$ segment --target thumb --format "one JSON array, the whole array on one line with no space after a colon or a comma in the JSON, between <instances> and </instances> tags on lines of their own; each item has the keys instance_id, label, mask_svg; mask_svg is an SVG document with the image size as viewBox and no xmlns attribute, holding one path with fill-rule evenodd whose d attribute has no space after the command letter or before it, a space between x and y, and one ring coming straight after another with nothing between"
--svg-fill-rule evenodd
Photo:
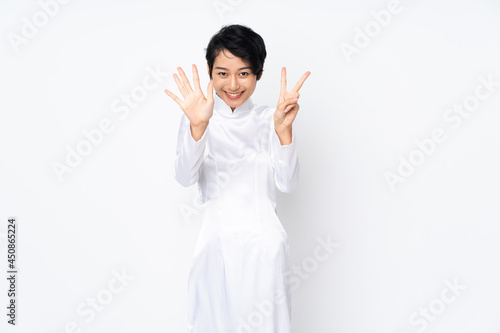
<instances>
[{"instance_id":1,"label":"thumb","mask_svg":"<svg viewBox=\"0 0 500 333\"><path fill-rule=\"evenodd\" d=\"M214 102L213 93L213 80L212 80L208 83L207 92L207 98L208 102L212 103Z\"/></svg>"}]
</instances>

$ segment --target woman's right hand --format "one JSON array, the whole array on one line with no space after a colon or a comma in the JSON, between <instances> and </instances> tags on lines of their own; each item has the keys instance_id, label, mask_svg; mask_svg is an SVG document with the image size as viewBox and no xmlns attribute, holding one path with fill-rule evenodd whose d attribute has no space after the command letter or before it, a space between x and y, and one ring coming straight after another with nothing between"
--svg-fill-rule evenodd
<instances>
[{"instance_id":1,"label":"woman's right hand","mask_svg":"<svg viewBox=\"0 0 500 333\"><path fill-rule=\"evenodd\" d=\"M184 72L181 67L177 68L181 77L180 80L175 72L173 76L179 90L185 99L182 100L170 91L165 89L166 94L172 98L180 107L190 121L192 131L196 128L203 128L202 133L208 125L209 120L213 114L214 101L213 94L213 81L210 81L207 88L207 97L206 99L201 89L196 65L193 64L192 66L195 89L193 90Z\"/></svg>"}]
</instances>

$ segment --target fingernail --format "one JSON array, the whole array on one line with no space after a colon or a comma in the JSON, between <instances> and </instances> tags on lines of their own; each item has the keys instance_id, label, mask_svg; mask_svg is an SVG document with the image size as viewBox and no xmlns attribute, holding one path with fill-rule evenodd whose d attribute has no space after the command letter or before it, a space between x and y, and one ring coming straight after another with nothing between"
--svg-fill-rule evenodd
<instances>
[{"instance_id":1,"label":"fingernail","mask_svg":"<svg viewBox=\"0 0 500 333\"><path fill-rule=\"evenodd\" d=\"M293 102L297 102L298 100L298 98L294 98L293 101Z\"/></svg>"}]
</instances>

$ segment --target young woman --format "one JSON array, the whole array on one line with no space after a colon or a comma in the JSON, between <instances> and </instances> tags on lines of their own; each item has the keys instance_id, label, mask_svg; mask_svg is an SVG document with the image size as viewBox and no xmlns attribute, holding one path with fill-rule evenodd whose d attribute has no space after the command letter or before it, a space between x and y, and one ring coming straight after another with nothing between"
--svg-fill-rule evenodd
<instances>
[{"instance_id":1,"label":"young woman","mask_svg":"<svg viewBox=\"0 0 500 333\"><path fill-rule=\"evenodd\" d=\"M164 90L183 110L179 132L174 170L175 179L185 187L198 182L202 204L202 222L195 249L188 281L188 332L195 333L290 333L291 298L288 280L289 266L287 234L276 214L275 188L283 192L290 192L298 183L299 169L296 140L292 125L299 109L299 90L311 72L306 72L291 90L287 90L286 69L281 70L281 90L276 108L255 105L251 97L262 74L266 52L263 38L249 28L241 25L228 25L212 37L206 50L210 80L206 99L202 91L196 66L192 65L194 90L181 67L174 78L183 100L168 90Z\"/></svg>"}]
</instances>

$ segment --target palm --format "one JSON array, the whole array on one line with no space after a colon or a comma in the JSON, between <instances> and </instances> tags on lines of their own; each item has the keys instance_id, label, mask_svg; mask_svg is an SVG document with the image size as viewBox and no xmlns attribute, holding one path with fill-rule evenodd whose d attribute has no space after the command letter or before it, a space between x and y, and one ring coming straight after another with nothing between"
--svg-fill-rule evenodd
<instances>
[{"instance_id":1,"label":"palm","mask_svg":"<svg viewBox=\"0 0 500 333\"><path fill-rule=\"evenodd\" d=\"M174 94L166 89L165 91L181 108L186 115L192 125L207 123L213 114L214 99L213 98L213 81L210 81L207 88L207 98L205 98L200 86L199 78L197 69L195 65L193 65L193 78L195 89L193 90L182 68L178 67L181 78L180 80L176 73L173 76L178 88L183 96L184 100L182 100Z\"/></svg>"}]
</instances>

